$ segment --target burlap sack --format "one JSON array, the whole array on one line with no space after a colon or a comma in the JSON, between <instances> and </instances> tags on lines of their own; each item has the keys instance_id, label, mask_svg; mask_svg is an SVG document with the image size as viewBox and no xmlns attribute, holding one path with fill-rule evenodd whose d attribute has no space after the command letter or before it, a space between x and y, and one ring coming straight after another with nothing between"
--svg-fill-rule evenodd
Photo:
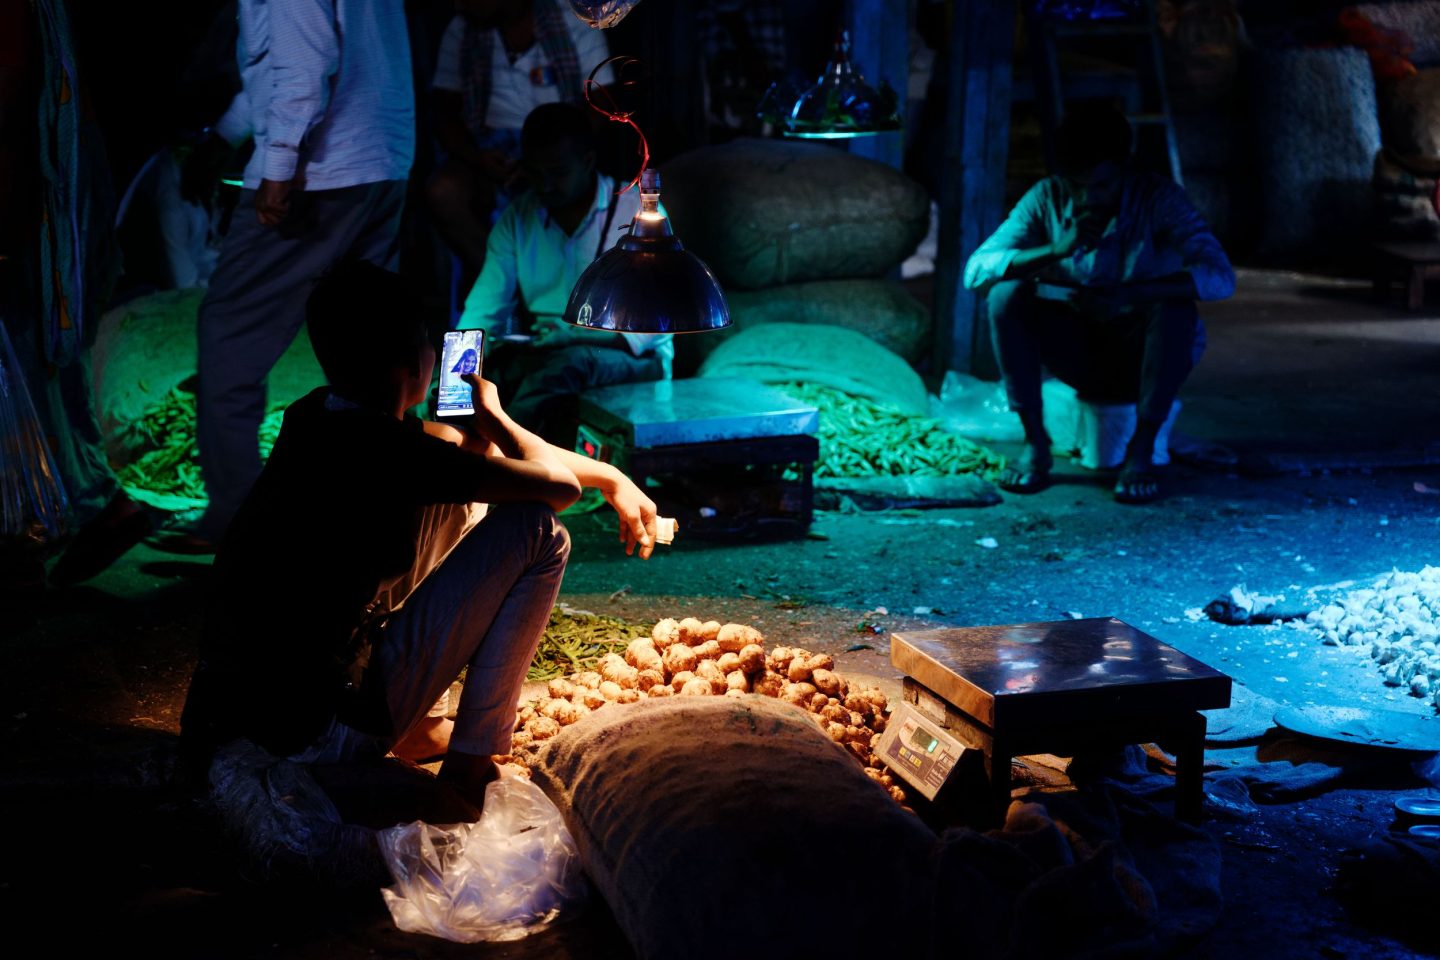
<instances>
[{"instance_id":1,"label":"burlap sack","mask_svg":"<svg viewBox=\"0 0 1440 960\"><path fill-rule=\"evenodd\" d=\"M680 240L710 266L728 289L757 289L811 280L883 276L910 255L928 228L928 199L922 186L888 167L829 146L781 140L741 139L727 144L693 151L673 159L663 167L663 199Z\"/></svg>"},{"instance_id":2,"label":"burlap sack","mask_svg":"<svg viewBox=\"0 0 1440 960\"><path fill-rule=\"evenodd\" d=\"M1385 239L1401 241L1427 241L1440 240L1440 218L1435 207L1437 180L1435 173L1426 173L1423 165L1419 171L1408 166L1387 148L1376 154L1373 183L1378 234ZM1436 159L1436 168L1440 172L1440 158Z\"/></svg>"},{"instance_id":3,"label":"burlap sack","mask_svg":"<svg viewBox=\"0 0 1440 960\"><path fill-rule=\"evenodd\" d=\"M1380 117L1383 139L1386 147L1413 163L1427 159L1440 171L1440 68L1424 70L1397 82L1382 92Z\"/></svg>"},{"instance_id":4,"label":"burlap sack","mask_svg":"<svg viewBox=\"0 0 1440 960\"><path fill-rule=\"evenodd\" d=\"M531 765L534 779L556 803L576 841L586 870L640 957L732 960L739 957L785 960L825 953L854 957L923 957L930 954L933 834L915 816L902 810L804 711L755 694L741 699L690 697L644 701L621 709L598 710L543 745Z\"/></svg>"},{"instance_id":5,"label":"burlap sack","mask_svg":"<svg viewBox=\"0 0 1440 960\"><path fill-rule=\"evenodd\" d=\"M97 415L106 439L108 457L117 468L131 461L124 427L165 396L167 392L196 372L196 326L198 309L205 292L203 288L159 292L132 300L104 314L92 355ZM288 403L326 382L303 329L273 370L268 380L270 401Z\"/></svg>"},{"instance_id":6,"label":"burlap sack","mask_svg":"<svg viewBox=\"0 0 1440 960\"><path fill-rule=\"evenodd\" d=\"M676 376L690 376L720 343L739 332L764 323L783 322L806 324L826 324L857 331L914 364L930 351L932 323L930 312L900 284L884 280L848 279L789 284L758 291L735 290L726 293L734 326L724 331L703 336L676 338Z\"/></svg>"},{"instance_id":7,"label":"burlap sack","mask_svg":"<svg viewBox=\"0 0 1440 960\"><path fill-rule=\"evenodd\" d=\"M1254 114L1260 165L1261 253L1282 258L1333 257L1356 247L1366 237L1371 218L1369 191L1374 156L1380 145L1375 83L1367 56L1357 48L1314 49L1286 48L1268 50L1255 60L1256 74Z\"/></svg>"},{"instance_id":8,"label":"burlap sack","mask_svg":"<svg viewBox=\"0 0 1440 960\"><path fill-rule=\"evenodd\" d=\"M901 357L855 331L823 324L766 323L743 331L722 342L700 367L700 377L737 377L767 383L801 382L832 387L919 415L928 413L928 396L923 380Z\"/></svg>"},{"instance_id":9,"label":"burlap sack","mask_svg":"<svg viewBox=\"0 0 1440 960\"><path fill-rule=\"evenodd\" d=\"M1358 5L1355 9L1378 28L1402 32L1409 39L1412 48L1408 58L1418 66L1440 63L1440 5L1430 0L1412 0L1412 2L1389 2Z\"/></svg>"}]
</instances>

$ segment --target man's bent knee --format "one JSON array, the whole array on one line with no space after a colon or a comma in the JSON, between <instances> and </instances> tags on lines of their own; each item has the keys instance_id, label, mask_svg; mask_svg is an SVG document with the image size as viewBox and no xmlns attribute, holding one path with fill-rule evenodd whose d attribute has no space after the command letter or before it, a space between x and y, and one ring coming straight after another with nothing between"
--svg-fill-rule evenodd
<instances>
[{"instance_id":1,"label":"man's bent knee","mask_svg":"<svg viewBox=\"0 0 1440 960\"><path fill-rule=\"evenodd\" d=\"M571 547L571 536L554 509L540 502L523 501L494 505L490 509L492 522L513 524L524 531L538 543L549 547L549 551L564 557L569 555Z\"/></svg>"},{"instance_id":2,"label":"man's bent knee","mask_svg":"<svg viewBox=\"0 0 1440 960\"><path fill-rule=\"evenodd\" d=\"M1033 285L1030 281L1016 280L1007 280L994 283L986 294L987 311L992 320L1000 322L1010 319L1015 316L1016 310L1029 303L1033 298Z\"/></svg>"}]
</instances>

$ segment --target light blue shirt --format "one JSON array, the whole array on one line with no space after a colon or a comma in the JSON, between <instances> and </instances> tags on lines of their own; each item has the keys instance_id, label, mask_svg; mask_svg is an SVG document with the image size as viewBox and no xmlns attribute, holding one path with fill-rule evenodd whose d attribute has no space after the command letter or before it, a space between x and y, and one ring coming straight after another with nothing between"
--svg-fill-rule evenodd
<instances>
[{"instance_id":1,"label":"light blue shirt","mask_svg":"<svg viewBox=\"0 0 1440 960\"><path fill-rule=\"evenodd\" d=\"M215 129L233 144L253 134L256 149L244 173L244 187L256 190L261 180L296 181L305 190L325 190L408 177L414 154L415 116L410 54L403 0L240 0L238 54L243 88Z\"/></svg>"},{"instance_id":2,"label":"light blue shirt","mask_svg":"<svg viewBox=\"0 0 1440 960\"><path fill-rule=\"evenodd\" d=\"M1097 245L1050 266L1043 275L1075 285L1117 285L1187 272L1193 278L1200 300L1221 300L1234 294L1235 275L1224 250L1181 188L1157 175L1126 174L1119 211L1106 228ZM1064 223L1076 217L1072 193L1064 178L1048 177L1027 191L1000 227L970 257L963 276L966 288L979 290L1001 280L1018 252L1052 243Z\"/></svg>"},{"instance_id":3,"label":"light blue shirt","mask_svg":"<svg viewBox=\"0 0 1440 960\"><path fill-rule=\"evenodd\" d=\"M632 188L615 197L616 184L610 176L598 175L595 196L589 211L573 233L566 235L532 191L526 191L502 212L489 236L483 269L467 298L458 329L485 329L488 339L505 332L518 296L533 315L563 317L574 285L599 252L610 249L621 237L640 207L638 189ZM620 334L636 357L652 353L662 361L665 379L670 377L674 350L672 335ZM612 203L615 207L607 235L601 236Z\"/></svg>"}]
</instances>

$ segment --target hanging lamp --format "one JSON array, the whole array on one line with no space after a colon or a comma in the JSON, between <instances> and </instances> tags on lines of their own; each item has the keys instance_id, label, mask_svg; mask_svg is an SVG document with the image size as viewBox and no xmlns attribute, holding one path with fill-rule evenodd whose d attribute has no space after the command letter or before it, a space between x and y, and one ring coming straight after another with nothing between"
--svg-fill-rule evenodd
<instances>
[{"instance_id":1,"label":"hanging lamp","mask_svg":"<svg viewBox=\"0 0 1440 960\"><path fill-rule=\"evenodd\" d=\"M630 224L629 233L587 267L571 291L564 320L582 328L620 333L667 334L710 331L730 326L731 319L721 288L711 269L681 245L660 202L660 172L648 166L648 144L630 114L596 105L591 90L604 92L593 80L604 64L599 65L586 82L586 98L592 107L613 121L628 123L640 135L641 173L623 189L639 189L641 206ZM636 62L627 58L611 58L623 62L622 67Z\"/></svg>"},{"instance_id":2,"label":"hanging lamp","mask_svg":"<svg viewBox=\"0 0 1440 960\"><path fill-rule=\"evenodd\" d=\"M606 29L617 25L641 0L569 0L569 4L576 16L595 29Z\"/></svg>"},{"instance_id":3,"label":"hanging lamp","mask_svg":"<svg viewBox=\"0 0 1440 960\"><path fill-rule=\"evenodd\" d=\"M882 79L878 89L870 86L852 62L849 32L842 29L837 35L831 59L820 78L791 102L784 84L773 85L762 100L759 110L760 117L781 124L784 137L806 139L845 139L896 131L902 126L896 92Z\"/></svg>"}]
</instances>

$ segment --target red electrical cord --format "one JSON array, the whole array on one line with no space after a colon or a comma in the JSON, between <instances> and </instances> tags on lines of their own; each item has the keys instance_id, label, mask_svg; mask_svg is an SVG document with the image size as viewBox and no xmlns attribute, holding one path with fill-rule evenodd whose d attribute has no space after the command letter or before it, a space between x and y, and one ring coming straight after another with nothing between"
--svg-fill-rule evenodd
<instances>
[{"instance_id":1,"label":"red electrical cord","mask_svg":"<svg viewBox=\"0 0 1440 960\"><path fill-rule=\"evenodd\" d=\"M616 56L603 61L593 69L583 85L583 92L587 105L612 121L627 124L635 131L639 139L638 153L641 157L641 166L635 177L617 192L617 196L634 186L638 188L643 171L648 167L650 156L647 139L639 126L632 119L635 111L622 111L609 90L595 80L596 75L607 65L615 64L616 87L626 87L638 84L638 80L624 78L626 68L640 67L640 61L632 57ZM609 107L597 103L595 98L598 94Z\"/></svg>"}]
</instances>

